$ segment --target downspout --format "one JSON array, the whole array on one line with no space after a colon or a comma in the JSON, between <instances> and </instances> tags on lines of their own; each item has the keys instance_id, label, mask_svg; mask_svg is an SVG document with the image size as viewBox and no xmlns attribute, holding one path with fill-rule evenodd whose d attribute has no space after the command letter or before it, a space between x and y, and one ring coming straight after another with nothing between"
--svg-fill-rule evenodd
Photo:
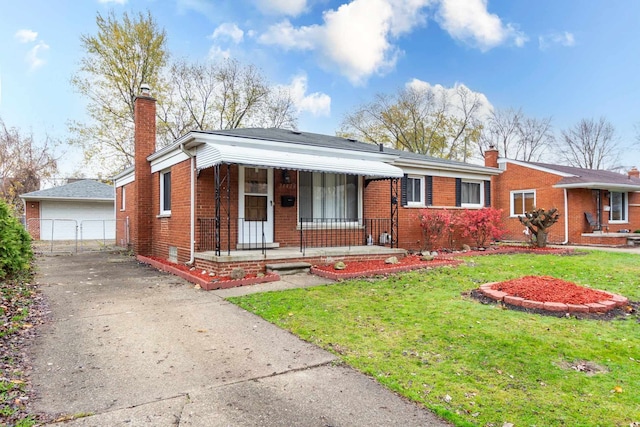
<instances>
[{"instance_id":1,"label":"downspout","mask_svg":"<svg viewBox=\"0 0 640 427\"><path fill-rule=\"evenodd\" d=\"M565 216L564 220L565 236L565 240L560 244L565 245L568 243L569 239L569 225L568 204L568 196L567 189L565 188L563 189L564 193L564 208Z\"/></svg>"},{"instance_id":2,"label":"downspout","mask_svg":"<svg viewBox=\"0 0 640 427\"><path fill-rule=\"evenodd\" d=\"M180 150L190 158L190 172L191 177L190 182L190 258L187 264L191 265L194 263L195 245L195 177L195 156L184 148L184 143L179 143Z\"/></svg>"}]
</instances>

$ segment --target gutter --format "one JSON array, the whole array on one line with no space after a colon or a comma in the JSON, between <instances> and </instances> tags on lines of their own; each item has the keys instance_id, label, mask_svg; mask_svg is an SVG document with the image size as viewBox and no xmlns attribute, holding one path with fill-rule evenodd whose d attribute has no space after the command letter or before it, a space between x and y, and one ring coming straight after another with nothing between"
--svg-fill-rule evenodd
<instances>
[{"instance_id":1,"label":"gutter","mask_svg":"<svg viewBox=\"0 0 640 427\"><path fill-rule=\"evenodd\" d=\"M563 188L564 196L564 206L565 216L564 220L565 236L565 240L560 244L565 245L568 243L569 239L569 225L568 204L568 195L567 188Z\"/></svg>"},{"instance_id":2,"label":"gutter","mask_svg":"<svg viewBox=\"0 0 640 427\"><path fill-rule=\"evenodd\" d=\"M180 150L190 158L190 229L190 258L187 264L191 265L194 263L195 247L195 155L185 149L183 141L179 145Z\"/></svg>"}]
</instances>

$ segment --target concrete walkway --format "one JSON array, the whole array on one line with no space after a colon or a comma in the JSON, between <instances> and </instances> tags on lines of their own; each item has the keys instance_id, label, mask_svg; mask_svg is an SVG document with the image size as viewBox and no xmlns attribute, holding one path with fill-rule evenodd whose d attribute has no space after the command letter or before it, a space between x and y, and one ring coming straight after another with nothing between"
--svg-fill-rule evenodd
<instances>
[{"instance_id":1,"label":"concrete walkway","mask_svg":"<svg viewBox=\"0 0 640 427\"><path fill-rule=\"evenodd\" d=\"M31 409L53 416L81 417L63 424L67 426L379 426L388 425L417 426L449 426L429 412L384 389L373 380L339 363L334 356L225 301L224 297L255 291L322 284L323 280L306 276L293 276L269 285L210 292L195 289L185 281L139 264L127 256L105 253L90 253L71 256L40 257L37 280L50 305L52 320L41 332L31 351L34 367L31 377L36 394Z\"/></svg>"}]
</instances>

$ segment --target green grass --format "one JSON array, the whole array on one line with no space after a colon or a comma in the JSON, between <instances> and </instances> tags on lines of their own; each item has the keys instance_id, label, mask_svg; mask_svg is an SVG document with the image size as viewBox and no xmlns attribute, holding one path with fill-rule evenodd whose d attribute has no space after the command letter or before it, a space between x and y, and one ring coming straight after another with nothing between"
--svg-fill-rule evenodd
<instances>
[{"instance_id":1,"label":"green grass","mask_svg":"<svg viewBox=\"0 0 640 427\"><path fill-rule=\"evenodd\" d=\"M408 273L379 280L356 280L320 287L259 294L230 299L236 304L338 355L344 362L373 377L392 390L424 405L457 425L501 426L505 421L520 426L624 426L640 421L640 325L635 315L619 320L608 321L550 317L503 309L495 305L484 305L468 296L468 292L485 282L505 280L531 274L548 275L624 295L634 302L640 300L640 256L630 254L591 252L582 256L532 255L498 255L469 258L464 266ZM589 376L568 367L578 361L589 361L601 366L606 371ZM622 393L612 392L617 385L622 388Z\"/></svg>"}]
</instances>

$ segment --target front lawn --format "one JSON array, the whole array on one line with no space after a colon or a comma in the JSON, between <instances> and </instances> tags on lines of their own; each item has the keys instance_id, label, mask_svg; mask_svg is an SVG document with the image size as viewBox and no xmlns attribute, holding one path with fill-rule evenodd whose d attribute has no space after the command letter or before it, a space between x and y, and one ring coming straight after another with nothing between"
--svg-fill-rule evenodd
<instances>
[{"instance_id":1,"label":"front lawn","mask_svg":"<svg viewBox=\"0 0 640 427\"><path fill-rule=\"evenodd\" d=\"M550 317L503 309L495 305L484 305L468 296L468 292L485 282L500 281L527 275L548 275L626 296L632 301L640 301L640 255L596 252L578 256L534 255L500 255L469 258L459 267L419 271L377 280L370 279L354 280L333 285L231 298L232 302L338 355L344 362L373 377L392 390L420 403L457 425L501 426L505 423L523 426L627 426L640 420L640 326L637 314L610 321Z\"/></svg>"}]
</instances>

